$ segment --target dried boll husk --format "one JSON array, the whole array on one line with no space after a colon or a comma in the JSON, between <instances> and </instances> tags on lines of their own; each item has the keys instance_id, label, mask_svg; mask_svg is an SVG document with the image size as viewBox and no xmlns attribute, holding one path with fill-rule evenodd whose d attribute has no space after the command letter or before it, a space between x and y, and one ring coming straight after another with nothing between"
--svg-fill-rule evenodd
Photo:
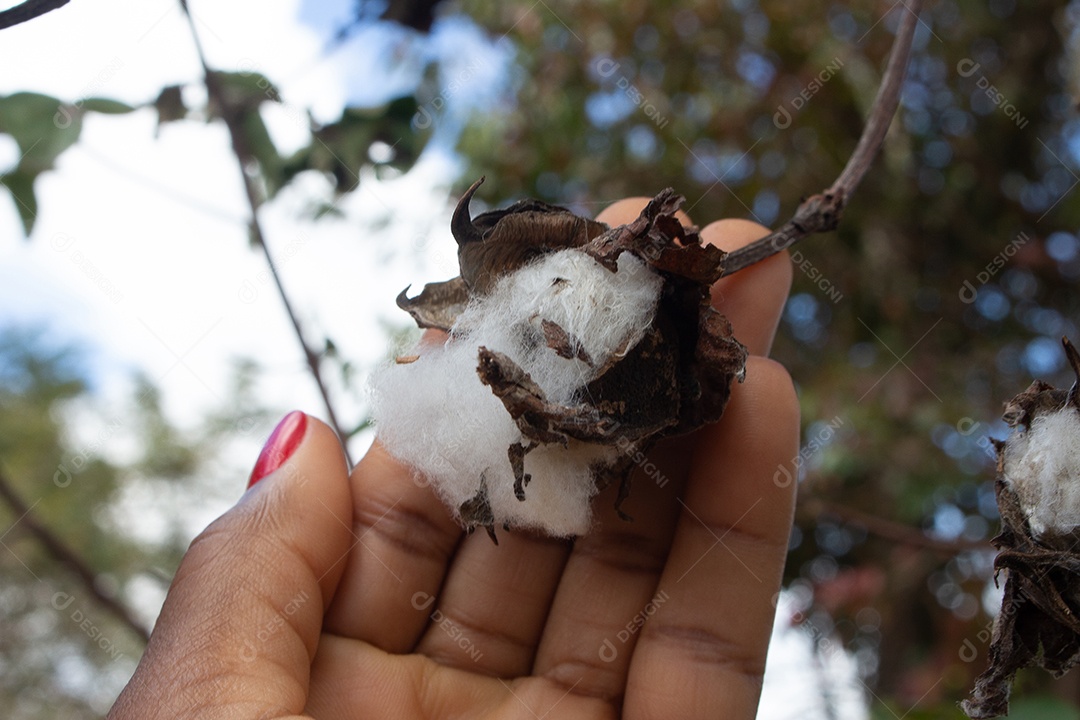
<instances>
[{"instance_id":1,"label":"dried boll husk","mask_svg":"<svg viewBox=\"0 0 1080 720\"><path fill-rule=\"evenodd\" d=\"M484 526L494 540L494 525L532 527L553 535L576 535L589 530L589 500L598 489L618 480L617 510L629 494L632 461L662 437L686 433L720 418L730 394L730 383L744 375L747 349L733 337L730 322L710 305L710 287L723 273L724 251L703 243L694 228L684 228L674 216L683 199L668 188L655 197L632 223L614 228L532 199L470 219L469 202L483 178L462 196L450 225L459 247L460 276L448 281L428 284L416 298L401 292L397 302L422 327L447 331L446 345L385 370L375 381L376 427L389 451L429 478L468 530ZM445 428L417 426L412 434L400 411L424 392L441 397L416 411L417 416L441 415L444 423L460 425L468 436L451 442L478 449L502 442L501 450L478 464L476 455L449 455L433 448L417 449L417 434L436 439ZM444 372L443 359L466 348L471 377L442 375L437 393L423 388L425 364L434 372ZM505 327L486 327L488 308L506 316ZM502 404L497 418L491 414L492 397ZM401 373L412 373L416 381L404 380ZM508 297L521 307L507 309Z\"/></svg>"},{"instance_id":2,"label":"dried boll husk","mask_svg":"<svg viewBox=\"0 0 1080 720\"><path fill-rule=\"evenodd\" d=\"M995 489L1002 522L1001 532L991 541L999 551L994 570L1008 570L1001 612L996 620L990 645L988 667L978 678L971 697L961 705L970 718L990 718L1008 714L1010 686L1016 671L1026 667L1041 667L1058 677L1080 662L1080 356L1066 337L1061 341L1078 381L1067 392L1039 380L1007 403L1003 417L1013 430L1006 442L997 442L998 464Z\"/></svg>"}]
</instances>

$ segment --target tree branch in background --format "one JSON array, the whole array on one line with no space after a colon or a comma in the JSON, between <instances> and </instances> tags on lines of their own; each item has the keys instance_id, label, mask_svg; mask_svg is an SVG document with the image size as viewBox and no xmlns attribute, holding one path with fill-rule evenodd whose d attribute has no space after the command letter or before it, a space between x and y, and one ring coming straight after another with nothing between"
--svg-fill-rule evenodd
<instances>
[{"instance_id":1,"label":"tree branch in background","mask_svg":"<svg viewBox=\"0 0 1080 720\"><path fill-rule=\"evenodd\" d=\"M115 598L102 592L96 584L97 574L61 539L35 517L30 506L26 504L14 489L6 475L0 470L0 497L18 518L16 524L35 538L55 560L69 569L100 605L125 625L145 643L149 638L149 632L134 617L129 609Z\"/></svg>"},{"instance_id":2,"label":"tree branch in background","mask_svg":"<svg viewBox=\"0 0 1080 720\"><path fill-rule=\"evenodd\" d=\"M863 526L868 533L891 542L929 550L949 555L957 555L963 552L973 550L989 551L991 549L984 540L947 540L935 538L927 535L918 528L885 518L848 506L816 498L800 498L799 507L800 514L804 514L816 520L823 514L833 515L842 521Z\"/></svg>"},{"instance_id":3,"label":"tree branch in background","mask_svg":"<svg viewBox=\"0 0 1080 720\"><path fill-rule=\"evenodd\" d=\"M5 29L29 21L67 4L70 0L29 0L6 10L0 12L0 30Z\"/></svg>"},{"instance_id":4,"label":"tree branch in background","mask_svg":"<svg viewBox=\"0 0 1080 720\"><path fill-rule=\"evenodd\" d=\"M321 358L306 341L302 325L287 294L267 243L258 217L259 193L254 180L246 169L255 160L248 148L238 115L231 106L227 93L223 92L218 77L208 65L197 30L186 0L179 1L188 22L194 43L203 71L204 81L210 101L218 106L229 133L233 151L237 161L250 211L251 239L261 250L268 265L276 288L298 339L308 367L322 397L328 421L340 439L348 462L352 464L347 447L348 437L338 419L321 371Z\"/></svg>"},{"instance_id":5,"label":"tree branch in background","mask_svg":"<svg viewBox=\"0 0 1080 720\"><path fill-rule=\"evenodd\" d=\"M836 181L822 193L811 196L801 203L791 220L771 234L726 256L724 275L730 275L788 248L810 234L833 231L838 225L847 202L861 181L880 149L897 109L922 0L912 0L906 4L900 1L902 17L880 88L868 116L867 123L852 155Z\"/></svg>"}]
</instances>

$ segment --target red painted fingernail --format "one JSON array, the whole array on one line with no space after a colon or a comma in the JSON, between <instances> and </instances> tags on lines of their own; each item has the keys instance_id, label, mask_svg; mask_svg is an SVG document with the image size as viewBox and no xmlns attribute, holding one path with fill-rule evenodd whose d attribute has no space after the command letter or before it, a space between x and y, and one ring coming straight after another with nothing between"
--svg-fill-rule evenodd
<instances>
[{"instance_id":1,"label":"red painted fingernail","mask_svg":"<svg viewBox=\"0 0 1080 720\"><path fill-rule=\"evenodd\" d=\"M295 451L304 437L307 423L307 417L302 411L293 411L284 417L274 429L267 440L256 462L247 486L249 488L280 467Z\"/></svg>"}]
</instances>

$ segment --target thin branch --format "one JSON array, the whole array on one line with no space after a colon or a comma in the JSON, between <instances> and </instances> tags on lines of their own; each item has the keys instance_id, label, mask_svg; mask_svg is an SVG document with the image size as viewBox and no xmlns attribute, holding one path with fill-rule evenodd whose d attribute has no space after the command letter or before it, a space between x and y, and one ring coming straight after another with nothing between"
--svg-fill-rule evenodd
<instances>
[{"instance_id":1,"label":"thin branch","mask_svg":"<svg viewBox=\"0 0 1080 720\"><path fill-rule=\"evenodd\" d=\"M812 518L824 514L832 515L846 522L862 525L871 534L889 541L951 555L973 550L993 550L987 541L957 540L944 540L929 536L917 528L848 506L816 498L804 499L800 498L800 509Z\"/></svg>"},{"instance_id":2,"label":"thin branch","mask_svg":"<svg viewBox=\"0 0 1080 720\"><path fill-rule=\"evenodd\" d=\"M134 617L129 609L115 598L102 592L96 584L97 575L82 558L49 528L34 516L32 510L17 493L4 473L0 470L0 496L19 520L17 524L31 534L57 562L67 567L99 604L125 625L145 643L149 638L149 632Z\"/></svg>"},{"instance_id":3,"label":"thin branch","mask_svg":"<svg viewBox=\"0 0 1080 720\"><path fill-rule=\"evenodd\" d=\"M208 65L193 17L189 9L187 0L178 0L187 20L204 76L204 81L209 97L220 109L220 114L226 125L242 179L250 211L250 224L252 240L262 251L277 290L297 337L309 369L323 400L329 423L340 439L348 462L352 465L347 446L348 436L339 422L321 371L321 358L306 341L302 325L286 292L264 235L258 215L258 209L260 205L259 192L254 181L245 168L254 160L247 148L239 117L223 92L218 78Z\"/></svg>"},{"instance_id":4,"label":"thin branch","mask_svg":"<svg viewBox=\"0 0 1080 720\"><path fill-rule=\"evenodd\" d=\"M67 4L71 0L29 0L6 10L0 12L0 30L8 28L29 21Z\"/></svg>"},{"instance_id":5,"label":"thin branch","mask_svg":"<svg viewBox=\"0 0 1080 720\"><path fill-rule=\"evenodd\" d=\"M730 275L788 248L810 234L832 231L837 227L847 202L858 186L880 149L897 109L922 0L910 0L907 4L900 3L902 17L880 88L870 111L865 128L848 163L834 183L822 193L811 196L801 203L791 220L771 234L727 255L725 262L724 275Z\"/></svg>"}]
</instances>

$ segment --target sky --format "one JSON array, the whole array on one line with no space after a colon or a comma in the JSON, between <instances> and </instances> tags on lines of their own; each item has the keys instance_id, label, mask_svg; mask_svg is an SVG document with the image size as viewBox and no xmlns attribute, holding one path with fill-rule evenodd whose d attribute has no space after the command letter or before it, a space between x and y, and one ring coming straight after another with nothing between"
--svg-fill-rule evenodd
<instances>
[{"instance_id":1,"label":"sky","mask_svg":"<svg viewBox=\"0 0 1080 720\"><path fill-rule=\"evenodd\" d=\"M283 413L294 408L325 418L323 407L260 255L248 246L246 201L226 131L219 123L177 122L159 128L153 108L144 107L126 115L87 115L81 138L36 185L40 209L31 238L25 240L12 199L0 188L0 326L44 326L53 342L82 346L93 393L89 406L72 411L74 441L121 460L130 449L119 435L101 443L102 429L122 420L135 372L143 373L160 387L166 414L188 428L226 399L231 363L238 358L253 358L263 369L258 391L262 403ZM388 327L408 328L410 321L393 303L400 289L456 275L455 245L450 234L448 193L461 167L448 146L468 110L503 90L512 49L505 38L491 38L461 19L439 23L427 42L386 27L364 29L340 46L329 42L351 2L321 3L311 0L266 0L253 12L246 4L194 2L192 9L209 63L220 70L260 71L279 87L283 105L265 105L264 119L283 154L305 143L304 111L325 122L335 118L346 103L379 103L414 87L426 59L439 58L444 76L467 84L466 91L447 94L448 114L415 169L396 179L361 178L360 189L339 202L340 216L313 222L302 218L310 197L331 194L327 180L306 176L261 210L260 219L287 289L314 347L331 336L343 356L366 368L387 357ZM0 49L0 96L27 89L68 101L99 95L141 106L153 100L164 85L184 84L185 98L198 105L200 69L189 31L175 0L76 2L4 33ZM866 716L851 659L843 652L816 659L805 626L794 627L782 602L761 717L814 717L825 675L834 674L836 705L847 719ZM116 511L129 532L150 542L173 508L135 486ZM192 535L236 500L246 478L240 475L186 511ZM255 456L269 426L239 431L237 468ZM363 396L338 392L338 411L348 426L364 416ZM19 151L10 137L0 133L0 173L18 163ZM151 617L163 598L151 585L135 602ZM796 705L781 688L803 687L807 705ZM370 438L357 438L351 449L357 457Z\"/></svg>"},{"instance_id":2,"label":"sky","mask_svg":"<svg viewBox=\"0 0 1080 720\"><path fill-rule=\"evenodd\" d=\"M32 237L24 241L10 197L0 196L0 325L44 322L58 338L75 339L88 350L90 380L104 398L117 399L132 368L162 383L167 409L182 422L192 422L224 396L229 366L222 358L251 357L266 369L266 402L283 410L296 407L325 416L261 256L248 246L243 190L223 126L192 121L166 124L155 138L156 115L150 107L125 115L87 115L80 142L60 158L57 169L38 178L39 213ZM300 218L312 193L329 196L329 186L309 176L261 212L268 243L314 346L330 335L345 356L365 364L383 356L384 323L404 325L408 319L392 302L403 286L453 276L453 244L448 229L447 186L455 177L454 159L445 152L432 152L408 176L384 182L365 177L359 191L341 200L342 217L313 223ZM165 84L190 84L184 93L197 97L199 66L176 2L155 0L133 7L112 2L78 3L7 32L0 48L0 94L29 89L69 101L102 95L138 105L151 101ZM338 115L364 66L356 51L325 56L319 34L295 22L295 2L264 3L254 15L225 3L193 8L211 66L234 70L258 69L279 84L285 103L266 110L266 122L283 153L300 146L307 135L297 111L308 108L326 121ZM0 169L14 164L19 155L10 137L0 135ZM341 409L346 418L362 411L355 405ZM103 15L122 19L118 24L99 22Z\"/></svg>"}]
</instances>

